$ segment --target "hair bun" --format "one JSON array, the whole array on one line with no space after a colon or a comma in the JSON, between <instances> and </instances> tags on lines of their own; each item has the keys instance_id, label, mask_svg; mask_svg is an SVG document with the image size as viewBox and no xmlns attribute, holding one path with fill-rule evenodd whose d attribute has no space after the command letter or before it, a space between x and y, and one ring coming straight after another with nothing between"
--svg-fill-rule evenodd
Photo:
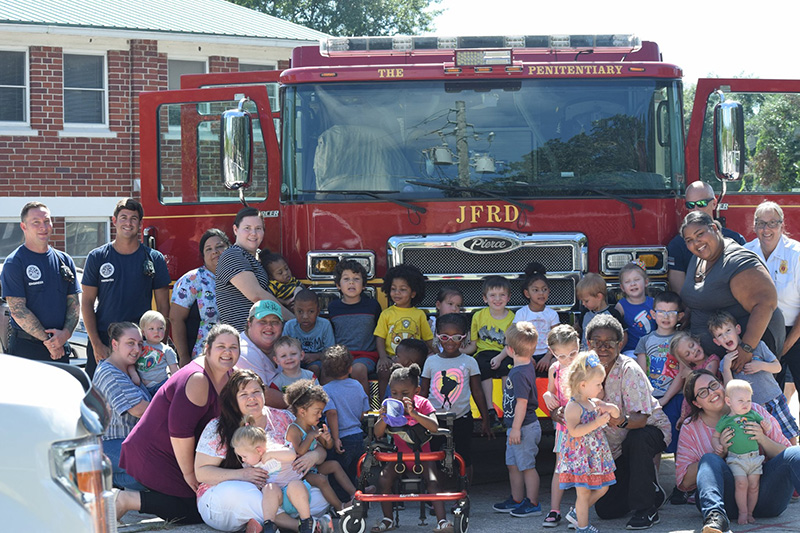
<instances>
[{"instance_id":1,"label":"hair bun","mask_svg":"<svg viewBox=\"0 0 800 533\"><path fill-rule=\"evenodd\" d=\"M524 271L526 276L543 275L547 273L546 269L541 263L535 262L531 262L526 266Z\"/></svg>"}]
</instances>

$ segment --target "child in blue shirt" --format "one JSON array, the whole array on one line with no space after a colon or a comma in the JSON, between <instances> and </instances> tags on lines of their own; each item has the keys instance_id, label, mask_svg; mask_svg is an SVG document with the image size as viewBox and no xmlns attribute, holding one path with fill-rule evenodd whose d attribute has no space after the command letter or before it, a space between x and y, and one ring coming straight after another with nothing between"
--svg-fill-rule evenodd
<instances>
[{"instance_id":1,"label":"child in blue shirt","mask_svg":"<svg viewBox=\"0 0 800 533\"><path fill-rule=\"evenodd\" d=\"M331 324L327 319L319 317L320 310L318 297L316 293L306 288L296 294L294 302L294 312L297 318L287 321L284 326L283 334L298 339L301 343L304 354L303 362L305 367L311 369L317 376L321 376L321 358L325 349L335 344L335 338Z\"/></svg>"},{"instance_id":2,"label":"child in blue shirt","mask_svg":"<svg viewBox=\"0 0 800 533\"><path fill-rule=\"evenodd\" d=\"M350 480L355 484L357 463L364 450L364 435L361 428L362 415L369 410L369 400L360 383L349 377L353 363L353 358L350 352L345 346L338 344L326 349L322 362L324 374L329 381L323 387L335 409L326 413L328 426L333 440L333 447L328 453L328 459L339 463Z\"/></svg>"},{"instance_id":3,"label":"child in blue shirt","mask_svg":"<svg viewBox=\"0 0 800 533\"><path fill-rule=\"evenodd\" d=\"M655 330L657 326L653 313L653 298L647 295L646 291L648 278L643 266L638 263L629 263L620 270L619 276L621 292L625 295L617 304L615 308L620 314L623 320L622 324L627 333L627 342L622 350L623 355L635 358L634 351L641 337Z\"/></svg>"}]
</instances>

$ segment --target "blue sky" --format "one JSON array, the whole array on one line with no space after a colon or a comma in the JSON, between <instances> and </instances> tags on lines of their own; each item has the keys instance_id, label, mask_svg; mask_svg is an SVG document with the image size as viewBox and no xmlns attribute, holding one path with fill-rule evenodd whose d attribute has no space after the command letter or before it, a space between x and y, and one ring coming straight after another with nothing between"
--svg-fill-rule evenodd
<instances>
[{"instance_id":1,"label":"blue sky","mask_svg":"<svg viewBox=\"0 0 800 533\"><path fill-rule=\"evenodd\" d=\"M582 33L635 33L643 40L655 41L659 44L664 61L683 67L685 83L690 84L699 77L739 77L743 75L764 78L800 78L800 60L794 55L800 46L795 8L786 9L790 2L771 0L745 2L734 0L725 4L700 0L674 0L670 2L574 0L563 2L527 0L442 0L438 6L446 11L435 20L437 35L492 35Z\"/></svg>"}]
</instances>

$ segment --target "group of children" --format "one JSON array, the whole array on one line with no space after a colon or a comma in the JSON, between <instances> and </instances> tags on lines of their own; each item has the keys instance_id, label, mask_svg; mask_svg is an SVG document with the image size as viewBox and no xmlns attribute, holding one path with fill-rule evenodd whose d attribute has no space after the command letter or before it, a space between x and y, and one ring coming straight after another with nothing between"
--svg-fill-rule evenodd
<instances>
[{"instance_id":1,"label":"group of children","mask_svg":"<svg viewBox=\"0 0 800 533\"><path fill-rule=\"evenodd\" d=\"M631 263L620 271L621 300L610 307L604 278L588 273L577 284L577 297L586 309L577 329L559 323L558 314L546 306L550 288L542 265L527 265L521 289L528 303L515 313L506 307L511 299L511 283L503 276L489 276L483 281L482 294L487 307L475 312L470 320L462 313L463 297L455 288L442 289L436 299L437 315L429 319L416 305L425 297L424 275L412 265L399 265L388 270L382 288L391 304L386 310L363 292L368 274L357 260L340 261L334 279L342 297L329 303L330 321L320 317L317 296L296 283L281 256L268 256L264 264L284 302L293 305L297 318L285 324L285 337L275 344L275 358L282 371L271 385L285 391L287 404L299 420L290 430L295 453L303 454L318 442L330 449L338 467L320 465L320 473L332 473L352 498L356 462L363 450L361 415L368 409L369 375L377 374L379 391L404 403L408 424L436 431L435 410L455 412L454 443L471 476L472 399L481 415L481 432L489 436L503 424L507 434L506 458L511 488L510 497L492 508L519 517L542 515L536 459L541 435L537 414L536 373L548 375L548 389L543 397L549 411L560 410L556 441L557 472L551 488L552 500L543 527L556 527L561 521L560 504L564 489L576 488L576 505L565 517L579 531L597 531L588 521L588 510L614 482L614 462L602 429L620 408L601 400L605 370L580 333L597 314L612 314L625 328L623 355L635 358L648 377L659 402L673 425L672 453L677 445L681 421L689 412L681 391L685 379L693 370L704 368L721 375L731 389L732 415L745 415L745 401L733 406L747 389L739 381L747 380L755 400L777 418L786 436L795 444L798 428L772 375L781 366L763 343L756 347L753 360L738 374L731 371L741 330L733 317L721 312L708 325L715 342L729 353L722 359L705 354L698 339L677 329L684 315L680 296L667 290L653 298L647 295L647 275L642 265ZM735 471L740 515L749 520L756 466ZM503 379L502 424L492 404L495 378ZM305 481L320 488L335 507L343 504L319 475ZM371 531L388 531L396 528L388 503L382 519ZM441 505L435 506L438 533L453 531ZM379 484L382 491L388 490L396 474L387 466ZM437 487L436 465L426 465L430 486ZM672 503L686 503L690 496L675 489ZM303 369L300 361L322 378L323 388ZM320 430L315 428L324 412L329 423ZM385 433L384 421L375 427L377 437ZM718 428L718 434L728 438L727 426ZM752 450L728 455L753 455ZM298 404L297 390L302 392L303 403Z\"/></svg>"}]
</instances>

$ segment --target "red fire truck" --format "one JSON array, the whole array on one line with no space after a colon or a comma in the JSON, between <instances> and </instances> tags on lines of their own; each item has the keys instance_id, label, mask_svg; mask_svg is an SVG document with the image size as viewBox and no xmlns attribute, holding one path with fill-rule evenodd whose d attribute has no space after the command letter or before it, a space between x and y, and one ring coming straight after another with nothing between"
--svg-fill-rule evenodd
<instances>
[{"instance_id":1,"label":"red fire truck","mask_svg":"<svg viewBox=\"0 0 800 533\"><path fill-rule=\"evenodd\" d=\"M417 265L429 279L422 308L433 308L438 289L451 284L464 292L466 309L482 307L481 278L498 273L513 279L512 307L526 304L517 278L530 261L541 262L549 272L551 294L548 305L567 315L578 311L574 285L584 272L600 272L614 287L620 267L641 258L656 286L666 286L666 243L675 235L684 209L680 198L686 183L701 178L716 184L712 126L702 127L707 111L721 99L715 92L789 92L790 86L763 80L701 80L685 143L681 68L663 62L657 44L628 35L551 35L508 37L389 37L333 38L294 50L290 70L183 76L182 89L140 95L141 185L147 241L165 254L173 280L200 263L196 246L202 233L213 226L229 231L242 199L264 212L267 230L263 246L282 252L295 275L327 299L336 295L332 269L346 256L362 262L369 272L372 291L388 268L401 262ZM767 191L737 187L722 201L728 225L752 238L752 211ZM253 119L253 133L240 129L240 137L222 134L221 113L240 104ZM745 147L721 127L719 159L737 168L728 178L739 177ZM232 178L230 170L239 164L253 179ZM779 203L790 208L795 197L781 196ZM224 179L221 153L227 156Z\"/></svg>"}]
</instances>

